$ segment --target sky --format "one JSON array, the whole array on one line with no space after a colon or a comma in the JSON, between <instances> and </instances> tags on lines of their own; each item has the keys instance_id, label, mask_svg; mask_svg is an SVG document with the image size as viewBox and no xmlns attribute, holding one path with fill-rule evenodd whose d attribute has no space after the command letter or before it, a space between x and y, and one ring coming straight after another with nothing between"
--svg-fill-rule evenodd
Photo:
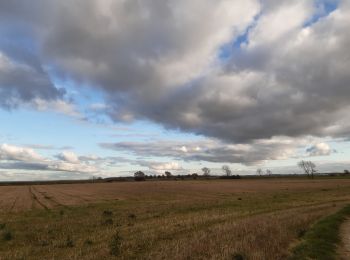
<instances>
[{"instance_id":1,"label":"sky","mask_svg":"<svg viewBox=\"0 0 350 260\"><path fill-rule=\"evenodd\" d=\"M350 168L350 102L350 2L346 0L248 0L244 1L232 0L141 0L30 0L0 1L0 181L75 179L131 175L139 169L149 174L161 174L167 171L177 174L200 173L202 167L209 167L213 174L222 174L221 165L228 165L234 174L254 174L258 168L277 174L289 174L300 173L296 163L301 160L315 161L319 172L342 171Z\"/></svg>"}]
</instances>

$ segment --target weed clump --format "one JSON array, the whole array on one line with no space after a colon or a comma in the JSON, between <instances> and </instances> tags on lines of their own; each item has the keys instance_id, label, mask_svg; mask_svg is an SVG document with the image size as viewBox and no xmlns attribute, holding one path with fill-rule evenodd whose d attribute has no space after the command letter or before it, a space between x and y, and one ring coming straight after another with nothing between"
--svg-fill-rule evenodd
<instances>
[{"instance_id":1,"label":"weed clump","mask_svg":"<svg viewBox=\"0 0 350 260\"><path fill-rule=\"evenodd\" d=\"M136 219L136 215L132 213L128 215L128 218L132 219Z\"/></svg>"},{"instance_id":2,"label":"weed clump","mask_svg":"<svg viewBox=\"0 0 350 260\"><path fill-rule=\"evenodd\" d=\"M69 235L66 240L65 245L67 247L74 247L74 242Z\"/></svg>"},{"instance_id":3,"label":"weed clump","mask_svg":"<svg viewBox=\"0 0 350 260\"><path fill-rule=\"evenodd\" d=\"M246 258L243 254L239 253L235 253L233 254L231 259L234 260L245 260Z\"/></svg>"},{"instance_id":4,"label":"weed clump","mask_svg":"<svg viewBox=\"0 0 350 260\"><path fill-rule=\"evenodd\" d=\"M120 255L121 252L122 238L119 233L118 230L112 237L109 245L110 253L111 255L116 256Z\"/></svg>"},{"instance_id":5,"label":"weed clump","mask_svg":"<svg viewBox=\"0 0 350 260\"><path fill-rule=\"evenodd\" d=\"M6 227L6 223L0 223L0 230L2 230Z\"/></svg>"},{"instance_id":6,"label":"weed clump","mask_svg":"<svg viewBox=\"0 0 350 260\"><path fill-rule=\"evenodd\" d=\"M89 246L91 246L93 243L93 241L89 239L87 239L84 241L84 245Z\"/></svg>"},{"instance_id":7,"label":"weed clump","mask_svg":"<svg viewBox=\"0 0 350 260\"><path fill-rule=\"evenodd\" d=\"M12 235L11 231L7 231L3 233L2 237L4 241L9 241L13 239L13 235Z\"/></svg>"},{"instance_id":8,"label":"weed clump","mask_svg":"<svg viewBox=\"0 0 350 260\"><path fill-rule=\"evenodd\" d=\"M101 224L104 225L113 225L113 221L112 216L113 216L113 212L109 210L104 210L102 213L102 217Z\"/></svg>"},{"instance_id":9,"label":"weed clump","mask_svg":"<svg viewBox=\"0 0 350 260\"><path fill-rule=\"evenodd\" d=\"M102 214L104 216L112 216L113 214L113 212L109 210L104 210Z\"/></svg>"},{"instance_id":10,"label":"weed clump","mask_svg":"<svg viewBox=\"0 0 350 260\"><path fill-rule=\"evenodd\" d=\"M302 238L304 236L307 231L306 229L300 229L297 234L298 239L299 238Z\"/></svg>"},{"instance_id":11,"label":"weed clump","mask_svg":"<svg viewBox=\"0 0 350 260\"><path fill-rule=\"evenodd\" d=\"M109 218L106 218L108 219L104 219L102 222L102 225L113 225L113 219Z\"/></svg>"}]
</instances>

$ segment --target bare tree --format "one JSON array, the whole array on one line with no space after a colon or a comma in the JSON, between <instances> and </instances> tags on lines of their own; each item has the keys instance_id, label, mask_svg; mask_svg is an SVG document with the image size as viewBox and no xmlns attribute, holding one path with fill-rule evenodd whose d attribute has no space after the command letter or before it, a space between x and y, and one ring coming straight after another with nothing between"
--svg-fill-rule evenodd
<instances>
[{"instance_id":1,"label":"bare tree","mask_svg":"<svg viewBox=\"0 0 350 260\"><path fill-rule=\"evenodd\" d=\"M146 176L145 173L142 172L142 171L138 171L134 173L134 179L137 181L144 181Z\"/></svg>"},{"instance_id":2,"label":"bare tree","mask_svg":"<svg viewBox=\"0 0 350 260\"><path fill-rule=\"evenodd\" d=\"M308 177L314 178L314 173L316 173L316 166L313 162L309 161L305 161L303 160L299 162L298 163L298 167L302 169Z\"/></svg>"},{"instance_id":3,"label":"bare tree","mask_svg":"<svg viewBox=\"0 0 350 260\"><path fill-rule=\"evenodd\" d=\"M231 176L232 172L229 166L228 165L224 165L223 164L222 169L226 175L227 176Z\"/></svg>"},{"instance_id":4,"label":"bare tree","mask_svg":"<svg viewBox=\"0 0 350 260\"><path fill-rule=\"evenodd\" d=\"M266 170L266 175L272 175L272 171L269 169Z\"/></svg>"},{"instance_id":5,"label":"bare tree","mask_svg":"<svg viewBox=\"0 0 350 260\"><path fill-rule=\"evenodd\" d=\"M263 170L260 168L259 167L256 171L257 175L261 176L263 174Z\"/></svg>"},{"instance_id":6,"label":"bare tree","mask_svg":"<svg viewBox=\"0 0 350 260\"><path fill-rule=\"evenodd\" d=\"M201 169L203 172L203 176L209 176L210 175L210 171L212 170L208 169L210 168L204 167Z\"/></svg>"},{"instance_id":7,"label":"bare tree","mask_svg":"<svg viewBox=\"0 0 350 260\"><path fill-rule=\"evenodd\" d=\"M172 175L171 172L167 171L165 171L165 175L167 178L171 178Z\"/></svg>"}]
</instances>

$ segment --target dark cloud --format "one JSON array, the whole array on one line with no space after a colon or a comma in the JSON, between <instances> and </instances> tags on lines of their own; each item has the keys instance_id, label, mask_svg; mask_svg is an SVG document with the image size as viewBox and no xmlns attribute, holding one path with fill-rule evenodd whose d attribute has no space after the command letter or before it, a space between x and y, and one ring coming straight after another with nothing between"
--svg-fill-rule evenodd
<instances>
[{"instance_id":1,"label":"dark cloud","mask_svg":"<svg viewBox=\"0 0 350 260\"><path fill-rule=\"evenodd\" d=\"M17 48L11 50L13 56L9 56L6 52L2 52L0 47L0 106L9 109L13 108L23 103L28 103L33 101L36 99L42 99L48 101L53 100L62 99L65 93L65 90L56 88L52 82L49 76L43 69L34 56L30 55L22 50Z\"/></svg>"},{"instance_id":2,"label":"dark cloud","mask_svg":"<svg viewBox=\"0 0 350 260\"><path fill-rule=\"evenodd\" d=\"M299 137L303 136L336 137L348 137L350 83L350 34L348 27L350 20L350 5L346 0L340 1L336 10L307 25L307 21L319 11L315 1L240 1L135 1L98 1L84 0L72 1L14 1L0 3L0 19L15 30L25 29L37 49L36 59L24 53L17 55L5 48L0 49L4 55L0 76L1 106L9 106L8 101L17 98L22 100L60 98L63 94L51 82L43 68L50 67L57 77L67 77L78 83L82 82L103 90L106 95L106 104L102 109L115 121L123 120L147 119L171 128L224 140L229 143L255 145L256 150L244 151L232 147L220 145L209 149L204 152L180 158L199 160L241 162L248 164L256 161L277 158L284 145L266 141L277 136ZM218 58L219 49L247 31L246 40L223 61ZM172 157L178 157L174 152L156 146L142 148L138 146L138 153L143 149L150 154L160 154ZM135 149L129 143L126 149Z\"/></svg>"}]
</instances>

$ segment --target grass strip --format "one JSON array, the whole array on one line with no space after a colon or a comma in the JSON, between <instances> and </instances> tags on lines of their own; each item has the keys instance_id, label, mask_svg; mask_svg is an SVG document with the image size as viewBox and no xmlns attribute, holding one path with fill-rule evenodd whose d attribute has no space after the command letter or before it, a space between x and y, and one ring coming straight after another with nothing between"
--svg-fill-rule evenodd
<instances>
[{"instance_id":1,"label":"grass strip","mask_svg":"<svg viewBox=\"0 0 350 260\"><path fill-rule=\"evenodd\" d=\"M288 259L293 260L313 259L322 260L327 260L338 259L336 251L337 247L341 240L340 236L339 231L341 225L350 215L350 204L336 213L332 215L326 217L322 219L312 226L310 230L306 232L304 236L302 241L292 250L292 256Z\"/></svg>"}]
</instances>

